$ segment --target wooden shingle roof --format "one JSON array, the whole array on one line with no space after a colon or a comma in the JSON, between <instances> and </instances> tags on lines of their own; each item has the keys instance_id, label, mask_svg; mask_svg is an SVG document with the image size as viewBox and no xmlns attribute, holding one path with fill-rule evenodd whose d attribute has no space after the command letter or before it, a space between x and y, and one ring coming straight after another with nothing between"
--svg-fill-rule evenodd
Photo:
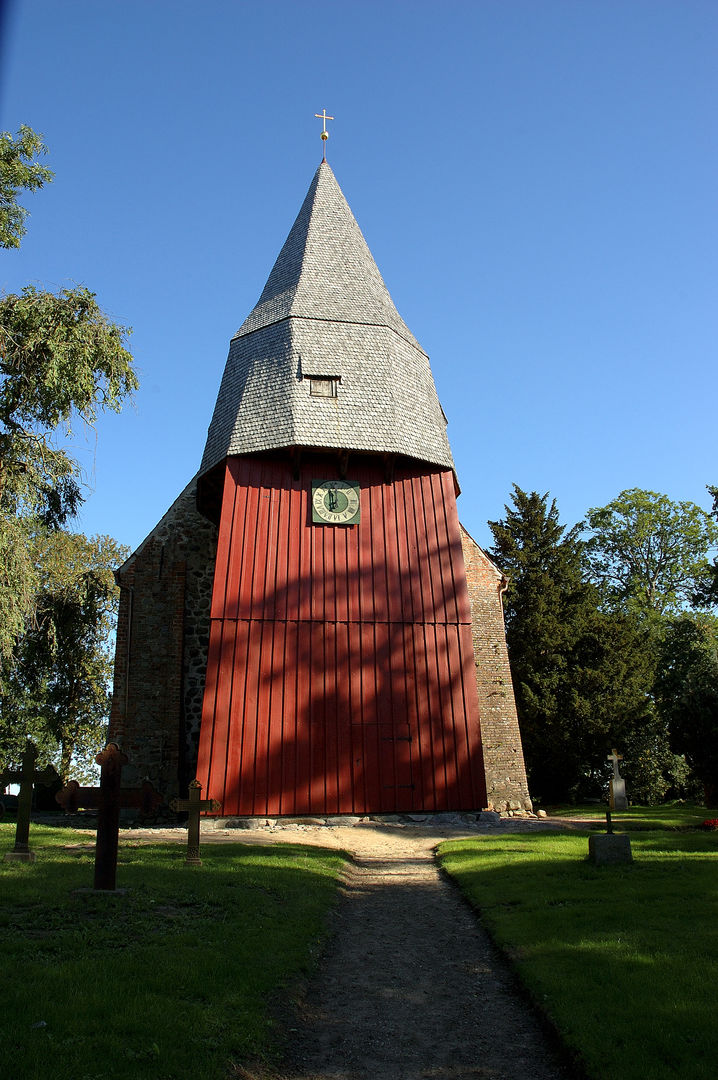
<instances>
[{"instance_id":1,"label":"wooden shingle roof","mask_svg":"<svg viewBox=\"0 0 718 1080\"><path fill-rule=\"evenodd\" d=\"M400 454L433 464L454 468L445 425L427 356L397 312L373 258L329 165L321 162L297 218L271 272L258 303L233 337L199 473L206 473L226 457L287 447L307 447ZM314 396L309 392L312 378L336 379L336 397Z\"/></svg>"}]
</instances>

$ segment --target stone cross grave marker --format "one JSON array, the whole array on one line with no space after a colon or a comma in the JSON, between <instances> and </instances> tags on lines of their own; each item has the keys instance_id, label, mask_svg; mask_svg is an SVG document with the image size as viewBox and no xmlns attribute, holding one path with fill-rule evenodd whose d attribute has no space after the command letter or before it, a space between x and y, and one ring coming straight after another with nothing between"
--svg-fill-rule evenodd
<instances>
[{"instance_id":1,"label":"stone cross grave marker","mask_svg":"<svg viewBox=\"0 0 718 1080\"><path fill-rule=\"evenodd\" d=\"M0 793L9 783L18 783L20 787L18 803L15 843L12 851L5 854L4 861L17 861L34 862L36 857L29 847L29 829L34 785L38 784L47 785L52 784L57 777L56 771L50 765L40 772L34 770L38 752L32 742L28 740L24 751L21 768L17 770L5 770L0 776Z\"/></svg>"},{"instance_id":2,"label":"stone cross grave marker","mask_svg":"<svg viewBox=\"0 0 718 1080\"><path fill-rule=\"evenodd\" d=\"M185 865L201 866L200 851L200 812L209 810L216 811L221 810L222 803L214 799L201 800L200 796L202 788L201 783L195 778L189 785L189 799L183 799L173 798L168 805L174 812L188 812L188 837L187 854L185 860Z\"/></svg>"},{"instance_id":3,"label":"stone cross grave marker","mask_svg":"<svg viewBox=\"0 0 718 1080\"><path fill-rule=\"evenodd\" d=\"M101 767L100 788L83 788L75 781L70 781L56 796L56 800L69 814L81 807L98 809L94 885L95 890L115 891L120 810L124 807L138 808L142 815L147 815L164 800L149 781L145 781L140 789L121 789L121 772L128 759L115 743L109 743L95 760Z\"/></svg>"},{"instance_id":4,"label":"stone cross grave marker","mask_svg":"<svg viewBox=\"0 0 718 1080\"><path fill-rule=\"evenodd\" d=\"M626 810L628 806L625 788L625 780L620 776L618 768L618 762L623 759L623 756L618 754L615 747L607 757L613 766L613 775L610 782L610 795L609 802L611 810Z\"/></svg>"}]
</instances>

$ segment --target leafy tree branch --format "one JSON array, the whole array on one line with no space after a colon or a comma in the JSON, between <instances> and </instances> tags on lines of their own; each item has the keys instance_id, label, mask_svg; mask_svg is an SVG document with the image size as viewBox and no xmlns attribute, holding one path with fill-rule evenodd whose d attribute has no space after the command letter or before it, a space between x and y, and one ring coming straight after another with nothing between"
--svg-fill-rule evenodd
<instances>
[{"instance_id":1,"label":"leafy tree branch","mask_svg":"<svg viewBox=\"0 0 718 1080\"><path fill-rule=\"evenodd\" d=\"M15 137L9 132L0 132L0 248L18 248L26 231L25 222L28 212L17 200L22 191L35 191L53 179L53 172L33 159L48 152L41 137L28 126L22 125Z\"/></svg>"}]
</instances>

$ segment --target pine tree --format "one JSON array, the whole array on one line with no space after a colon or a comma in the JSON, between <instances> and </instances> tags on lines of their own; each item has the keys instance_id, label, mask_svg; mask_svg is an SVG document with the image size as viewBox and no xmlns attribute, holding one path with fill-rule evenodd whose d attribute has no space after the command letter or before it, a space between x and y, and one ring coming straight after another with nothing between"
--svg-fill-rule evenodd
<instances>
[{"instance_id":1,"label":"pine tree","mask_svg":"<svg viewBox=\"0 0 718 1080\"><path fill-rule=\"evenodd\" d=\"M650 681L641 629L628 617L601 612L599 591L586 578L585 548L578 525L569 530L560 521L555 499L549 503L549 494L527 493L515 486L504 520L489 523L495 541L490 553L510 579L505 606L508 645L531 794L542 801L558 801L588 793L598 793L606 771L605 757L612 743L620 744L629 733L653 721L646 688Z\"/></svg>"}]
</instances>

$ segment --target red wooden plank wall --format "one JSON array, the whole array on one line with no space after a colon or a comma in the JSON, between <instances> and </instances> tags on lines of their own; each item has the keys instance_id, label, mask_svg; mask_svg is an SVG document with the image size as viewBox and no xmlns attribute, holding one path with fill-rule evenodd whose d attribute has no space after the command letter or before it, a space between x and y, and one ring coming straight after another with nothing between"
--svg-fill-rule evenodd
<instances>
[{"instance_id":1,"label":"red wooden plank wall","mask_svg":"<svg viewBox=\"0 0 718 1080\"><path fill-rule=\"evenodd\" d=\"M351 467L348 478L361 484L361 521L356 527L311 524L311 480L335 476L336 462L315 460L302 466L298 480L284 462L232 457L227 463L212 604L210 642L197 773L207 796L221 800L223 816L322 814L473 809L486 805L469 607L452 474L449 470L397 469L392 483L385 483L381 463Z\"/></svg>"}]
</instances>

